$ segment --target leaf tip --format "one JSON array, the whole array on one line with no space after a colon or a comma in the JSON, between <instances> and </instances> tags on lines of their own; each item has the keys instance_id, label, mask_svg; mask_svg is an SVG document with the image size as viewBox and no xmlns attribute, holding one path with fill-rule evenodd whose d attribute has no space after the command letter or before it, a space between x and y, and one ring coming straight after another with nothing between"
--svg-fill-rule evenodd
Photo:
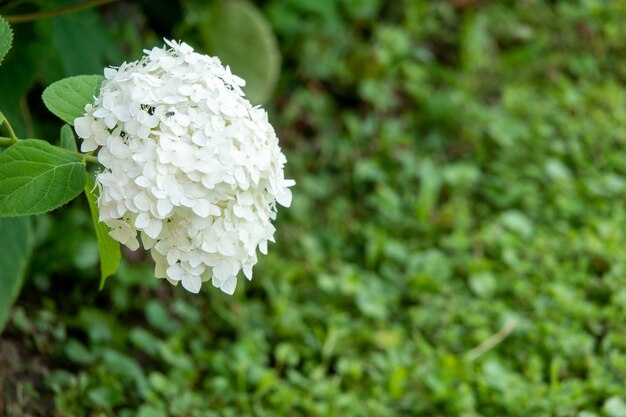
<instances>
[{"instance_id":1,"label":"leaf tip","mask_svg":"<svg viewBox=\"0 0 626 417\"><path fill-rule=\"evenodd\" d=\"M11 48L13 40L13 31L11 27L7 21L0 15L0 64L2 64L4 58Z\"/></svg>"}]
</instances>

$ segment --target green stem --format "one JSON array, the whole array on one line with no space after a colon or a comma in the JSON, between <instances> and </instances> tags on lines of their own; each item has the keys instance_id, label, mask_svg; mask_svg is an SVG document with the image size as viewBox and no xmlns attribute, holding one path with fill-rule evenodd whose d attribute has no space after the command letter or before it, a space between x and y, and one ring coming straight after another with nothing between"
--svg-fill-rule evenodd
<instances>
[{"instance_id":1,"label":"green stem","mask_svg":"<svg viewBox=\"0 0 626 417\"><path fill-rule=\"evenodd\" d=\"M60 150L66 152L79 157L84 161L88 163L94 163L98 164L99 163L98 158L92 155L74 151L61 147L55 146Z\"/></svg>"},{"instance_id":2,"label":"green stem","mask_svg":"<svg viewBox=\"0 0 626 417\"><path fill-rule=\"evenodd\" d=\"M6 127L8 131L10 138L11 142L10 144L18 143L16 142L20 139L18 139L11 125L8 120L4 117L3 123Z\"/></svg>"},{"instance_id":3,"label":"green stem","mask_svg":"<svg viewBox=\"0 0 626 417\"><path fill-rule=\"evenodd\" d=\"M99 162L96 156L79 153L76 153L82 156L86 162L98 164Z\"/></svg>"},{"instance_id":4,"label":"green stem","mask_svg":"<svg viewBox=\"0 0 626 417\"><path fill-rule=\"evenodd\" d=\"M20 111L25 125L26 133L28 137L34 137L36 136L34 128L31 114L26 100L26 96L22 96L19 103Z\"/></svg>"},{"instance_id":5,"label":"green stem","mask_svg":"<svg viewBox=\"0 0 626 417\"><path fill-rule=\"evenodd\" d=\"M81 10L95 7L114 2L119 0L90 0L83 3L58 8L44 11L25 14L8 16L4 16L6 21L12 24L22 23L34 21L63 14L70 13Z\"/></svg>"},{"instance_id":6,"label":"green stem","mask_svg":"<svg viewBox=\"0 0 626 417\"><path fill-rule=\"evenodd\" d=\"M0 146L9 146L13 144L14 144L14 142L12 138L2 137L0 137Z\"/></svg>"},{"instance_id":7,"label":"green stem","mask_svg":"<svg viewBox=\"0 0 626 417\"><path fill-rule=\"evenodd\" d=\"M478 346L467 352L466 357L470 362L475 360L483 354L507 338L517 325L517 321L512 319L504 324L502 328L496 333L491 336L483 342Z\"/></svg>"}]
</instances>

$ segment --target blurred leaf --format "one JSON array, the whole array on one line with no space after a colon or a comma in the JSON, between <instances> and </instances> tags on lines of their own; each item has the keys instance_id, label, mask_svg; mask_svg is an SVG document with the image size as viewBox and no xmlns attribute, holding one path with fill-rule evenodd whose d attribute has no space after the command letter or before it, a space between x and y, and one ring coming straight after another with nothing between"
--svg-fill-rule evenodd
<instances>
[{"instance_id":1,"label":"blurred leaf","mask_svg":"<svg viewBox=\"0 0 626 417\"><path fill-rule=\"evenodd\" d=\"M442 180L440 172L438 168L430 159L425 159L420 166L418 173L420 181L420 188L418 196L418 201L416 209L419 218L423 220L427 218L432 212L436 206L438 196L441 186Z\"/></svg>"},{"instance_id":2,"label":"blurred leaf","mask_svg":"<svg viewBox=\"0 0 626 417\"><path fill-rule=\"evenodd\" d=\"M472 70L486 67L489 65L494 49L488 30L488 21L485 15L480 13L468 14L465 20L461 46L462 48L462 57L464 68L468 70Z\"/></svg>"},{"instance_id":3,"label":"blurred leaf","mask_svg":"<svg viewBox=\"0 0 626 417\"><path fill-rule=\"evenodd\" d=\"M7 319L10 306L18 296L32 247L31 225L29 217L17 217L15 218L0 218L0 235L4 244L0 251L0 333L3 329Z\"/></svg>"},{"instance_id":4,"label":"blurred leaf","mask_svg":"<svg viewBox=\"0 0 626 417\"><path fill-rule=\"evenodd\" d=\"M102 73L104 67L110 64L118 65L123 59L96 10L84 10L79 12L56 16L51 19L52 25L52 40L58 54L63 58L61 62L66 75L70 76L83 74Z\"/></svg>"},{"instance_id":5,"label":"blurred leaf","mask_svg":"<svg viewBox=\"0 0 626 417\"><path fill-rule=\"evenodd\" d=\"M607 400L604 404L603 409L604 413L609 417L626 417L626 402L621 398L617 396L613 396Z\"/></svg>"},{"instance_id":6,"label":"blurred leaf","mask_svg":"<svg viewBox=\"0 0 626 417\"><path fill-rule=\"evenodd\" d=\"M491 273L487 272L481 272L473 275L469 277L469 285L473 292L480 297L484 297L486 298L492 296L497 288L497 283L494 277Z\"/></svg>"},{"instance_id":7,"label":"blurred leaf","mask_svg":"<svg viewBox=\"0 0 626 417\"><path fill-rule=\"evenodd\" d=\"M67 203L81 192L87 180L87 175L84 162L81 157L61 148L55 147L44 141L35 139L31 139L18 142L0 155L0 216L18 216L44 213L55 209Z\"/></svg>"},{"instance_id":8,"label":"blurred leaf","mask_svg":"<svg viewBox=\"0 0 626 417\"><path fill-rule=\"evenodd\" d=\"M41 39L37 38L31 42L19 44L14 47L0 66L0 107L5 115L10 121L18 137L25 137L26 133L25 126L23 122L23 114L20 108L21 103L23 103L29 91L37 81L38 74L46 65L46 61L45 56L49 53L45 44Z\"/></svg>"},{"instance_id":9,"label":"blurred leaf","mask_svg":"<svg viewBox=\"0 0 626 417\"><path fill-rule=\"evenodd\" d=\"M89 364L93 362L95 358L92 352L89 351L82 343L75 339L70 339L64 344L63 350L66 356L73 362L78 364L85 365Z\"/></svg>"},{"instance_id":10,"label":"blurred leaf","mask_svg":"<svg viewBox=\"0 0 626 417\"><path fill-rule=\"evenodd\" d=\"M167 415L165 412L153 406L147 405L142 405L139 409L137 415L137 417L166 417Z\"/></svg>"},{"instance_id":11,"label":"blurred leaf","mask_svg":"<svg viewBox=\"0 0 626 417\"><path fill-rule=\"evenodd\" d=\"M254 104L260 104L268 101L274 90L280 71L280 54L276 39L269 24L262 13L252 4L247 1L239 0L218 2L207 9L208 19L200 24L200 31L204 45L208 52L219 57L223 63L230 66L233 73L247 81L244 90L248 99Z\"/></svg>"},{"instance_id":12,"label":"blurred leaf","mask_svg":"<svg viewBox=\"0 0 626 417\"><path fill-rule=\"evenodd\" d=\"M76 152L78 151L74 134L71 127L65 123L61 128L60 141L60 146L71 151Z\"/></svg>"},{"instance_id":13,"label":"blurred leaf","mask_svg":"<svg viewBox=\"0 0 626 417\"><path fill-rule=\"evenodd\" d=\"M42 96L44 103L49 110L68 124L73 125L75 119L83 115L85 105L94 101L94 97L98 94L99 89L104 77L99 75L83 75L66 78L58 81L52 84L45 89Z\"/></svg>"},{"instance_id":14,"label":"blurred leaf","mask_svg":"<svg viewBox=\"0 0 626 417\"><path fill-rule=\"evenodd\" d=\"M96 187L93 179L91 175L87 174L87 183L84 189L91 213L98 243L98 248L100 255L100 266L101 272L100 289L102 289L107 278L115 273L120 263L121 257L121 253L120 244L109 235L109 230L108 226L99 220L99 211L97 203Z\"/></svg>"},{"instance_id":15,"label":"blurred leaf","mask_svg":"<svg viewBox=\"0 0 626 417\"><path fill-rule=\"evenodd\" d=\"M2 64L3 59L11 48L13 40L13 32L10 26L2 16L0 16L0 64Z\"/></svg>"},{"instance_id":16,"label":"blurred leaf","mask_svg":"<svg viewBox=\"0 0 626 417\"><path fill-rule=\"evenodd\" d=\"M91 389L87 393L88 399L98 406L104 408L111 408L118 405L122 402L124 397L122 392L118 389L112 387L106 386L102 386Z\"/></svg>"}]
</instances>

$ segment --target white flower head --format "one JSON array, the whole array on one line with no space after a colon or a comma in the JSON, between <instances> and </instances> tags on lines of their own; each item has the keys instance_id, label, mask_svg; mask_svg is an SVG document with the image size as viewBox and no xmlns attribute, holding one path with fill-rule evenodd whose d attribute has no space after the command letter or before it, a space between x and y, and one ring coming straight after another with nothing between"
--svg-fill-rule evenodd
<instances>
[{"instance_id":1,"label":"white flower head","mask_svg":"<svg viewBox=\"0 0 626 417\"><path fill-rule=\"evenodd\" d=\"M104 169L95 180L101 191L98 201L101 220L111 228L111 236L135 251L139 246L139 238L156 262L155 275L196 294L203 282L211 280L213 285L230 294L234 293L240 269L248 279L252 279L252 267L257 261L257 249L266 254L268 241L272 241L275 229L271 223L276 217L276 203L286 207L290 205L293 180L285 179L283 169L286 159L280 149L277 137L262 108L252 106L240 88L246 84L215 57L198 54L188 44L165 40L167 46L146 51L142 60L123 64L118 68L106 68L104 74L106 78L94 103L85 106L85 115L76 119L74 125L77 133L83 140L81 148L85 152L98 150L98 158Z\"/></svg>"}]
</instances>

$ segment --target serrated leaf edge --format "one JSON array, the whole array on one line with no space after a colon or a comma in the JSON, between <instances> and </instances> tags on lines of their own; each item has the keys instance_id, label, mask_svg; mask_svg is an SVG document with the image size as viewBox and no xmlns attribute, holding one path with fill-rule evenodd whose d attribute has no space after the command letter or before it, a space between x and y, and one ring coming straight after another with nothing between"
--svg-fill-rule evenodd
<instances>
[{"instance_id":1,"label":"serrated leaf edge","mask_svg":"<svg viewBox=\"0 0 626 417\"><path fill-rule=\"evenodd\" d=\"M7 52L1 53L0 51L0 65L1 65L4 59L4 58L8 53L12 47L14 37L12 28L11 27L9 23L1 16L0 17L0 24L2 23L6 24L7 29L8 27L9 41L8 47L6 51Z\"/></svg>"},{"instance_id":2,"label":"serrated leaf edge","mask_svg":"<svg viewBox=\"0 0 626 417\"><path fill-rule=\"evenodd\" d=\"M64 78L53 83L48 86L44 90L42 94L42 100L46 108L53 114L71 126L74 124L74 120L69 120L68 115L64 112L58 112L58 107L51 105L49 100L50 96L54 90L54 86L58 86L58 83L67 82L67 80L75 79L79 79L84 82L86 77L99 77L101 80L101 84L105 77L101 75L97 74L86 74L84 75L80 75L68 77ZM96 96L92 94L92 99L95 100ZM99 85L95 92L97 93L99 90ZM58 98L62 100L62 96ZM77 90L72 91L76 92Z\"/></svg>"}]
</instances>

